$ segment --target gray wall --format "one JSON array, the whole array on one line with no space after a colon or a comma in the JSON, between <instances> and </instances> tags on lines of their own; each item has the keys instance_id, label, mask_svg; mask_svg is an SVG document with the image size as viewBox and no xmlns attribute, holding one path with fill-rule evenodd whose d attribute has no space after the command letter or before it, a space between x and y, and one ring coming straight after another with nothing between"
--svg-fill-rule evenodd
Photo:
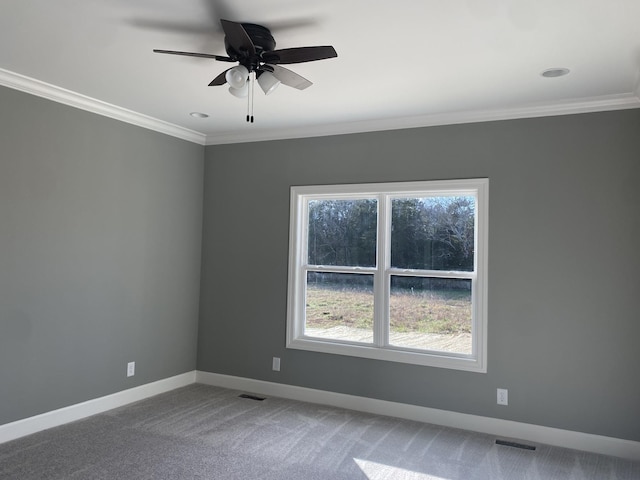
<instances>
[{"instance_id":1,"label":"gray wall","mask_svg":"<svg viewBox=\"0 0 640 480\"><path fill-rule=\"evenodd\" d=\"M200 370L295 385L640 441L640 325L638 309L640 258L640 110L439 127L343 136L206 147L203 249L198 364ZM285 349L289 203L290 185L444 179L490 177L488 373L481 374ZM496 406L496 387L509 388L509 407ZM282 372L271 372L271 356L282 357Z\"/></svg>"},{"instance_id":2,"label":"gray wall","mask_svg":"<svg viewBox=\"0 0 640 480\"><path fill-rule=\"evenodd\" d=\"M0 424L5 423L193 370L196 360L202 207L204 147L5 88L0 88ZM136 361L136 376L126 379L126 362Z\"/></svg>"},{"instance_id":3,"label":"gray wall","mask_svg":"<svg viewBox=\"0 0 640 480\"><path fill-rule=\"evenodd\" d=\"M640 322L637 308L640 222L640 110L212 147L206 147L204 208L202 212L203 147L5 88L0 88L0 424L5 423L199 368L208 371L519 421L640 441ZM479 374L285 349L289 186L307 184L441 179L490 177L490 237L488 374ZM510 406L495 406L495 388L509 388ZM282 372L271 372L271 356L282 357ZM125 378L126 362L135 360L136 377ZM199 279L202 217L204 221L201 283Z\"/></svg>"}]
</instances>

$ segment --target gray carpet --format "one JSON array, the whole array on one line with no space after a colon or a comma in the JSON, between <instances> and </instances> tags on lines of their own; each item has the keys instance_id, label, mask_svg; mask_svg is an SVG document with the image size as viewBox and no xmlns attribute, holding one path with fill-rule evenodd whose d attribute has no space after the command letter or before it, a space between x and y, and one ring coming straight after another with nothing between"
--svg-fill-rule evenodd
<instances>
[{"instance_id":1,"label":"gray carpet","mask_svg":"<svg viewBox=\"0 0 640 480\"><path fill-rule=\"evenodd\" d=\"M276 398L268 398L262 402L238 397L241 392L196 384L102 414L0 445L0 478L4 480L83 479L291 479L314 480L343 479L459 480L566 479L623 480L640 479L640 464L616 458L539 445L532 451L497 445L494 437L465 431Z\"/></svg>"}]
</instances>

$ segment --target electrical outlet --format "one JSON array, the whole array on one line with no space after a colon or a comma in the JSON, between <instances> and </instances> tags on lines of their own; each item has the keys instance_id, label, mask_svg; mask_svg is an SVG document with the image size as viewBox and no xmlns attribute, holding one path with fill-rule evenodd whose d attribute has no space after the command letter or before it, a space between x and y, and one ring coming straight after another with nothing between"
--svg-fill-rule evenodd
<instances>
[{"instance_id":1,"label":"electrical outlet","mask_svg":"<svg viewBox=\"0 0 640 480\"><path fill-rule=\"evenodd\" d=\"M500 405L508 405L508 390L499 388L497 390L497 404Z\"/></svg>"},{"instance_id":2,"label":"electrical outlet","mask_svg":"<svg viewBox=\"0 0 640 480\"><path fill-rule=\"evenodd\" d=\"M127 365L127 377L130 377L135 375L135 362L129 362Z\"/></svg>"},{"instance_id":3,"label":"electrical outlet","mask_svg":"<svg viewBox=\"0 0 640 480\"><path fill-rule=\"evenodd\" d=\"M280 358L278 357L273 357L272 366L272 370L275 371L280 371Z\"/></svg>"}]
</instances>

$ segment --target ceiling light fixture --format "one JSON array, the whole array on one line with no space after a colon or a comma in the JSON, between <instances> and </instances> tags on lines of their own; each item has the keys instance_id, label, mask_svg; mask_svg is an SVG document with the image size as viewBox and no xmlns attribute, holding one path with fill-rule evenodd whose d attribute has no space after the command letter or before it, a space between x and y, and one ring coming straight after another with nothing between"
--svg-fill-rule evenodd
<instances>
[{"instance_id":1,"label":"ceiling light fixture","mask_svg":"<svg viewBox=\"0 0 640 480\"><path fill-rule=\"evenodd\" d=\"M222 62L239 62L237 66L229 68L210 81L209 86L218 86L229 83L229 93L240 98L248 97L247 108L247 122L253 123L254 88L256 81L267 96L274 91L280 83L301 90L305 89L312 85L310 81L280 65L310 62L338 57L335 49L329 45L276 49L276 43L269 29L261 25L250 23L241 23L219 19L225 35L224 44L227 56L203 53L153 49L156 53L213 59Z\"/></svg>"},{"instance_id":2,"label":"ceiling light fixture","mask_svg":"<svg viewBox=\"0 0 640 480\"><path fill-rule=\"evenodd\" d=\"M242 65L238 65L238 66L228 69L225 74L225 78L227 83L233 88L238 89L242 89L246 85L249 73L248 69Z\"/></svg>"},{"instance_id":3,"label":"ceiling light fixture","mask_svg":"<svg viewBox=\"0 0 640 480\"><path fill-rule=\"evenodd\" d=\"M200 112L191 112L189 115L195 118L202 119L208 118L209 116L208 114Z\"/></svg>"},{"instance_id":4,"label":"ceiling light fixture","mask_svg":"<svg viewBox=\"0 0 640 480\"><path fill-rule=\"evenodd\" d=\"M267 71L262 71L257 80L259 85L265 94L265 95L269 95L271 93L279 86L281 82L271 72Z\"/></svg>"},{"instance_id":5,"label":"ceiling light fixture","mask_svg":"<svg viewBox=\"0 0 640 480\"><path fill-rule=\"evenodd\" d=\"M570 73L570 70L566 68L549 68L551 69L544 70L540 75L546 78L554 78L562 76L564 76Z\"/></svg>"},{"instance_id":6,"label":"ceiling light fixture","mask_svg":"<svg viewBox=\"0 0 640 480\"><path fill-rule=\"evenodd\" d=\"M242 87L238 88L231 86L228 89L230 93L238 98L243 98L247 97L249 88L247 81Z\"/></svg>"}]
</instances>

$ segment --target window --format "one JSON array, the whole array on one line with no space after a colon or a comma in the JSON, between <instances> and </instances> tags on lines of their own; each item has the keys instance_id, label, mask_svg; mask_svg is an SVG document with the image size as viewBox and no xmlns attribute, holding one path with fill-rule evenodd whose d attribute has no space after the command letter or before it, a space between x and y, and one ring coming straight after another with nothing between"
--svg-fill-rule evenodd
<instances>
[{"instance_id":1,"label":"window","mask_svg":"<svg viewBox=\"0 0 640 480\"><path fill-rule=\"evenodd\" d=\"M291 206L287 347L321 352L440 367L486 372L486 336L488 179L467 180L291 187Z\"/></svg>"}]
</instances>

